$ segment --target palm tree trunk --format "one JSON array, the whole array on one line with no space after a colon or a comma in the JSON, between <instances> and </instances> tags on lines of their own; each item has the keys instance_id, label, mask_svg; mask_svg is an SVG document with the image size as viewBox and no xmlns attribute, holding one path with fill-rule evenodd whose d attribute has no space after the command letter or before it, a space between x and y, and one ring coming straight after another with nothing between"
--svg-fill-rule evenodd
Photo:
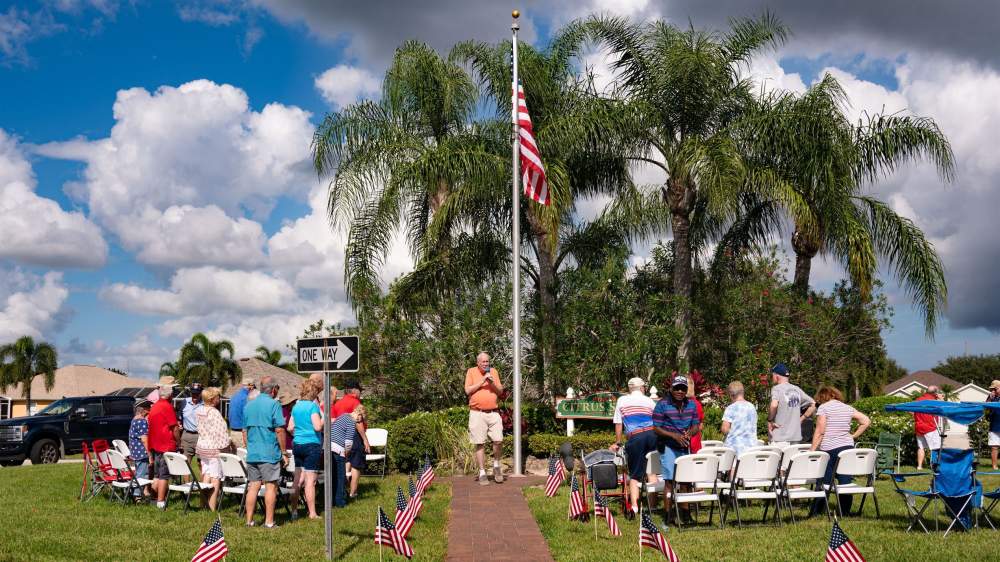
<instances>
[{"instance_id":1,"label":"palm tree trunk","mask_svg":"<svg viewBox=\"0 0 1000 562\"><path fill-rule=\"evenodd\" d=\"M540 328L536 344L540 350L541 363L540 367L542 384L542 392L546 395L551 394L553 381L549 375L554 362L554 345L553 341L556 327L556 273L555 269L556 251L545 227L539 218L533 213L529 213L529 220L532 232L536 242L538 264L538 281L537 290L539 301L539 310Z\"/></svg>"},{"instance_id":2,"label":"palm tree trunk","mask_svg":"<svg viewBox=\"0 0 1000 562\"><path fill-rule=\"evenodd\" d=\"M671 211L671 226L673 235L675 260L673 272L673 288L676 295L682 297L680 306L675 317L675 327L681 335L676 357L677 366L682 372L687 370L692 337L690 331L691 310L690 305L693 283L692 249L690 242L690 216L693 206L695 194L693 188L688 182L670 179L663 193Z\"/></svg>"},{"instance_id":3,"label":"palm tree trunk","mask_svg":"<svg viewBox=\"0 0 1000 562\"><path fill-rule=\"evenodd\" d=\"M794 279L792 288L794 293L804 298L808 296L810 274L811 270L811 260L817 255L820 245L797 226L792 237L792 248L796 255L796 259Z\"/></svg>"}]
</instances>

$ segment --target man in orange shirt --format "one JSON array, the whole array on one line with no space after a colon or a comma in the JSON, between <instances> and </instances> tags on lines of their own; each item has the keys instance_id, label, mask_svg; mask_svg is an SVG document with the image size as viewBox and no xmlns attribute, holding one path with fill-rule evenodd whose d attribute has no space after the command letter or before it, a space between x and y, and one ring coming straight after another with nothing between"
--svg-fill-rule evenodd
<instances>
[{"instance_id":1,"label":"man in orange shirt","mask_svg":"<svg viewBox=\"0 0 1000 562\"><path fill-rule=\"evenodd\" d=\"M481 351L477 357L477 366L467 369L464 390L469 399L470 414L468 427L471 441L476 447L475 455L479 469L478 480L481 485L488 485L489 481L484 468L485 458L484 448L488 437L493 444L494 459L493 464L493 477L496 483L503 483L503 478L500 462L502 451L502 423L498 408L498 399L504 388L496 369L491 368L489 355Z\"/></svg>"}]
</instances>

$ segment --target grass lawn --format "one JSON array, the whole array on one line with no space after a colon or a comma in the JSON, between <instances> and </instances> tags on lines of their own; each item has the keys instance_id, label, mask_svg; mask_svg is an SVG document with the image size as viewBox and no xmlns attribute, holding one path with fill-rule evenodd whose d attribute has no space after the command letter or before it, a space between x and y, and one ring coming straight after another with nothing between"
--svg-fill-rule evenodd
<instances>
[{"instance_id":1,"label":"grass lawn","mask_svg":"<svg viewBox=\"0 0 1000 562\"><path fill-rule=\"evenodd\" d=\"M80 463L59 465L27 466L0 469L0 503L6 520L0 526L0 560L190 560L215 518L214 514L196 509L183 514L183 502L175 500L164 513L145 505L123 507L100 497L82 505L77 499L83 467ZM303 517L292 524L282 508L277 513L278 529L245 528L242 519L237 518L236 505L227 503L222 516L223 531L230 549L230 560L324 560L323 519L311 521ZM334 512L334 541L336 560L378 560L378 547L372 541L377 506L381 504L390 518L394 516L396 485L406 483L402 477L388 476L383 480L371 476L361 479L360 500ZM423 510L407 539L415 552L414 560L443 560L447 545L446 529L451 492L448 482L438 478L428 491ZM400 559L389 550L385 560Z\"/></svg>"},{"instance_id":2,"label":"grass lawn","mask_svg":"<svg viewBox=\"0 0 1000 562\"><path fill-rule=\"evenodd\" d=\"M983 522L985 528L965 533L951 533L943 540L943 532L929 534L904 532L907 525L904 505L890 481L883 479L876 485L883 517L876 520L871 499L866 502L864 517L842 520L842 527L868 561L1000 561L1000 531L993 531ZM731 513L725 530L703 527L695 530L678 532L673 526L666 535L681 561L747 560L770 561L822 560L827 549L831 526L824 516L779 527L736 527L735 513ZM556 561L638 560L638 523L623 518L618 504L613 502L615 518L622 532L622 537L610 537L604 519L598 520L598 532L595 538L593 521L585 523L567 521L568 486L564 484L556 498L547 498L539 487L525 489L525 496ZM983 485L988 490L1000 485L1000 477L986 477ZM662 560L663 556L646 547L642 555L649 560ZM746 526L749 511L760 521L761 509L741 510ZM655 524L662 525L662 510L653 515ZM805 507L796 509L796 516L804 515ZM702 512L701 521L706 520L707 510Z\"/></svg>"}]
</instances>

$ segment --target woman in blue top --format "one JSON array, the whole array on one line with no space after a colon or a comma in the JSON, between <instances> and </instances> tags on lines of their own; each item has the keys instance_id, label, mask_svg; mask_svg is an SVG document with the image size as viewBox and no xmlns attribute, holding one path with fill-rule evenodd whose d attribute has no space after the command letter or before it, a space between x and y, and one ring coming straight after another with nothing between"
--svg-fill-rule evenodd
<instances>
[{"instance_id":1,"label":"woman in blue top","mask_svg":"<svg viewBox=\"0 0 1000 562\"><path fill-rule=\"evenodd\" d=\"M722 419L721 431L725 436L725 445L735 450L737 457L748 449L757 445L757 412L755 406L744 399L745 388L740 381L733 381L728 386L728 392L732 402L725 410Z\"/></svg>"},{"instance_id":2,"label":"woman in blue top","mask_svg":"<svg viewBox=\"0 0 1000 562\"><path fill-rule=\"evenodd\" d=\"M293 447L295 470L291 507L293 519L297 518L297 511L300 489L304 487L307 507L310 519L318 518L315 505L315 493L317 474L322 468L322 433L323 424L321 410L315 401L320 390L312 380L306 379L301 385L300 398L292 409L288 425L289 432L294 432Z\"/></svg>"}]
</instances>

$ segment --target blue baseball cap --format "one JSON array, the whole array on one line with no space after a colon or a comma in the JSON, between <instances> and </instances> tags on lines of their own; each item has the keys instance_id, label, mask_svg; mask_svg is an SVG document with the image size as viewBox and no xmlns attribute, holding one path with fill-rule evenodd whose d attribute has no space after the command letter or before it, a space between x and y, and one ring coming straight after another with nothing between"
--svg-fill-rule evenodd
<instances>
[{"instance_id":1,"label":"blue baseball cap","mask_svg":"<svg viewBox=\"0 0 1000 562\"><path fill-rule=\"evenodd\" d=\"M688 379L683 376L675 376L672 381L671 388L676 388L681 387L688 388Z\"/></svg>"},{"instance_id":2,"label":"blue baseball cap","mask_svg":"<svg viewBox=\"0 0 1000 562\"><path fill-rule=\"evenodd\" d=\"M788 377L788 369L784 363L777 363L772 369L772 373L778 375Z\"/></svg>"}]
</instances>

